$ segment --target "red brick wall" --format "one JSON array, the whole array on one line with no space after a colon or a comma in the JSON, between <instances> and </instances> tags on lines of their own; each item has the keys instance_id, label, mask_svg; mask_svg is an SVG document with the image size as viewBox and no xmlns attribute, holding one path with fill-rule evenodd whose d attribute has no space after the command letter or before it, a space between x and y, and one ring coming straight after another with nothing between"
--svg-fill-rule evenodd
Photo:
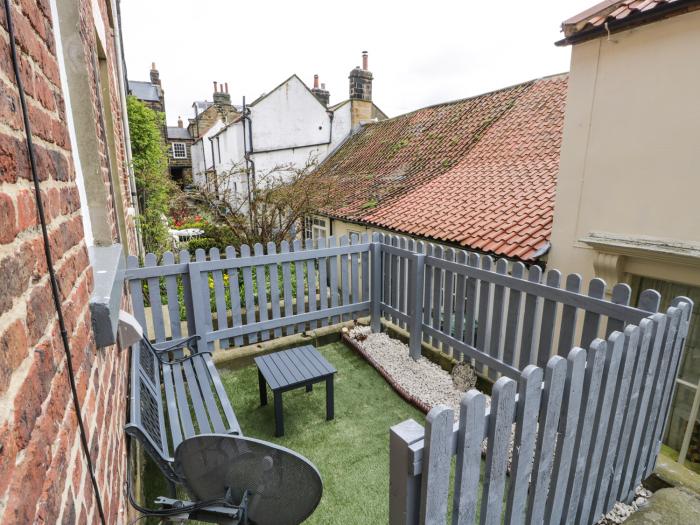
<instances>
[{"instance_id":1,"label":"red brick wall","mask_svg":"<svg viewBox=\"0 0 700 525\"><path fill-rule=\"evenodd\" d=\"M66 361L58 329L37 218L18 93L12 70L5 11L0 7L0 523L30 523L34 522L91 523L98 521L94 497L79 440L66 369ZM13 16L38 165L51 242L84 419L106 514L110 523L125 522L127 512L124 491L126 460L123 428L127 404L128 353L115 347L96 350L92 335L88 300L93 287L93 276L84 239L80 205L71 153L48 0L13 0ZM117 154L116 164L123 195L129 197L118 87L113 42L108 38L108 57ZM91 0L81 0L82 42L89 53L95 53ZM109 182L103 122L97 118L95 132L101 141L105 182ZM94 83L93 104L97 115L98 77L93 70L85 72ZM128 219L129 238L124 243L134 252L133 222ZM104 0L99 1L105 26L110 31ZM117 219L111 200L111 219Z\"/></svg>"}]
</instances>

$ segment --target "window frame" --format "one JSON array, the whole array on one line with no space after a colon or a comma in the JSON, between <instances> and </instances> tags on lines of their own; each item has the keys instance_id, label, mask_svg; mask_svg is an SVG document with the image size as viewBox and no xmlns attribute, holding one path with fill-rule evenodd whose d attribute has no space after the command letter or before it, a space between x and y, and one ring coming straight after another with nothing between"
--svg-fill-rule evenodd
<instances>
[{"instance_id":1,"label":"window frame","mask_svg":"<svg viewBox=\"0 0 700 525\"><path fill-rule=\"evenodd\" d=\"M182 142L173 142L171 145L171 152L173 159L187 159L187 150L186 143ZM183 150L183 154L181 155L176 154L176 146L182 146Z\"/></svg>"}]
</instances>

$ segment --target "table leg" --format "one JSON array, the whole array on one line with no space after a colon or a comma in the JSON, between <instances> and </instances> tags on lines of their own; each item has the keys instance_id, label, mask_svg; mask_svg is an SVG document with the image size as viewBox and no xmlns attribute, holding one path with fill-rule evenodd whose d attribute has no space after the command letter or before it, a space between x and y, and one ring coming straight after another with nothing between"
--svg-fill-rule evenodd
<instances>
[{"instance_id":1,"label":"table leg","mask_svg":"<svg viewBox=\"0 0 700 525\"><path fill-rule=\"evenodd\" d=\"M326 404L327 420L334 420L334 375L330 375L326 380Z\"/></svg>"},{"instance_id":2,"label":"table leg","mask_svg":"<svg viewBox=\"0 0 700 525\"><path fill-rule=\"evenodd\" d=\"M282 392L278 391L274 391L274 400L275 422L275 436L280 437L284 435L283 411L282 398Z\"/></svg>"},{"instance_id":3,"label":"table leg","mask_svg":"<svg viewBox=\"0 0 700 525\"><path fill-rule=\"evenodd\" d=\"M260 402L261 406L266 406L268 401L267 396L266 381L261 371L258 369L259 388Z\"/></svg>"},{"instance_id":4,"label":"table leg","mask_svg":"<svg viewBox=\"0 0 700 525\"><path fill-rule=\"evenodd\" d=\"M308 383L306 386L306 392L312 392L313 388L313 384L312 383Z\"/></svg>"}]
</instances>

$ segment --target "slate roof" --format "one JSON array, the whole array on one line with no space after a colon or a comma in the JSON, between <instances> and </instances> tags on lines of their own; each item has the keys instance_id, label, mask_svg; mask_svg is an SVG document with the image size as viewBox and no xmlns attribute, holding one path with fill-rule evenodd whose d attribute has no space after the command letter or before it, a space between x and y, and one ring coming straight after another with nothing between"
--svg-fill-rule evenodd
<instances>
[{"instance_id":1,"label":"slate roof","mask_svg":"<svg viewBox=\"0 0 700 525\"><path fill-rule=\"evenodd\" d=\"M316 172L319 176L334 177L338 203L323 210L324 214L340 219L362 223L424 238L451 243L488 253L529 261L534 260L545 251L550 239L568 75L559 75L524 83L475 97L425 108L390 119L366 125L320 165Z\"/></svg>"},{"instance_id":2,"label":"slate roof","mask_svg":"<svg viewBox=\"0 0 700 525\"><path fill-rule=\"evenodd\" d=\"M696 0L606 0L562 22L562 30L566 38L556 44L563 45L599 36L611 31L627 29L666 17L679 14L700 8L700 1Z\"/></svg>"},{"instance_id":3,"label":"slate roof","mask_svg":"<svg viewBox=\"0 0 700 525\"><path fill-rule=\"evenodd\" d=\"M167 126L167 139L174 139L191 140L192 138L187 128L182 128L178 126Z\"/></svg>"},{"instance_id":4,"label":"slate roof","mask_svg":"<svg viewBox=\"0 0 700 525\"><path fill-rule=\"evenodd\" d=\"M129 89L134 96L140 100L156 102L160 101L160 95L158 86L149 82L128 80Z\"/></svg>"}]
</instances>

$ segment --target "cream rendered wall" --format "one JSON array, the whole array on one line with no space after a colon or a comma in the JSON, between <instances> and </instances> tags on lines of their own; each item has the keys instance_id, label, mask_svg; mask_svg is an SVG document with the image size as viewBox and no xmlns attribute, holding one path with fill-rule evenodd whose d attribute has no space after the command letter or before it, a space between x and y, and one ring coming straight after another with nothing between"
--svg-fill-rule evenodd
<instances>
[{"instance_id":1,"label":"cream rendered wall","mask_svg":"<svg viewBox=\"0 0 700 525\"><path fill-rule=\"evenodd\" d=\"M586 280L595 275L594 262L605 280L628 279L630 274L644 275L691 284L700 283L700 268L695 263L669 258L628 256L608 258L599 255L581 240L592 232L605 232L623 236L646 237L695 243L700 242L700 52L700 10L573 46L552 239L548 267L582 274Z\"/></svg>"}]
</instances>

